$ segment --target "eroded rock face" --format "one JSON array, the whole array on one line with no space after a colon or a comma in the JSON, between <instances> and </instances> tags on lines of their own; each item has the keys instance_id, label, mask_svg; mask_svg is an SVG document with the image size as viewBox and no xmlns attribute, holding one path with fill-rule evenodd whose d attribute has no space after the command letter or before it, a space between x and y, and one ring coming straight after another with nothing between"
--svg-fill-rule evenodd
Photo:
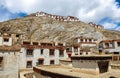
<instances>
[{"instance_id":1,"label":"eroded rock face","mask_svg":"<svg viewBox=\"0 0 120 78\"><path fill-rule=\"evenodd\" d=\"M0 30L3 30L2 32L12 32L16 33L20 32L25 34L24 35L25 39L28 39L40 41L47 41L45 40L54 41L61 41L70 42L71 40L71 38L79 36L86 36L95 38L99 40L99 41L105 39L109 39L109 38L113 39L116 38L120 38L120 33L117 31L113 31L102 29L98 29L93 26L92 26L89 24L79 21L60 21L53 19L52 19L48 17L38 17L34 15L29 15L23 18L17 19L19 18L11 20L0 23ZM3 26L10 27L9 31L4 30Z\"/></svg>"}]
</instances>

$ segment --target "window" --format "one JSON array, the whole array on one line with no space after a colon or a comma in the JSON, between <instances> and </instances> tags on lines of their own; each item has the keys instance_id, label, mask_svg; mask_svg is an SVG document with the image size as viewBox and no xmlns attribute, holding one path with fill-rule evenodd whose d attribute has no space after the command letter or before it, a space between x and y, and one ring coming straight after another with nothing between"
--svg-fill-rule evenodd
<instances>
[{"instance_id":1,"label":"window","mask_svg":"<svg viewBox=\"0 0 120 78\"><path fill-rule=\"evenodd\" d=\"M50 60L50 64L54 64L54 60Z\"/></svg>"},{"instance_id":2,"label":"window","mask_svg":"<svg viewBox=\"0 0 120 78\"><path fill-rule=\"evenodd\" d=\"M24 41L23 44L28 45L30 45L30 42L28 42Z\"/></svg>"},{"instance_id":3,"label":"window","mask_svg":"<svg viewBox=\"0 0 120 78\"><path fill-rule=\"evenodd\" d=\"M63 44L62 43L58 43L58 46L63 46Z\"/></svg>"},{"instance_id":4,"label":"window","mask_svg":"<svg viewBox=\"0 0 120 78\"><path fill-rule=\"evenodd\" d=\"M4 42L8 42L9 40L9 38L4 38Z\"/></svg>"},{"instance_id":5,"label":"window","mask_svg":"<svg viewBox=\"0 0 120 78\"><path fill-rule=\"evenodd\" d=\"M27 61L26 69L27 68L32 68L32 61Z\"/></svg>"},{"instance_id":6,"label":"window","mask_svg":"<svg viewBox=\"0 0 120 78\"><path fill-rule=\"evenodd\" d=\"M82 55L81 51L80 54L81 55Z\"/></svg>"},{"instance_id":7,"label":"window","mask_svg":"<svg viewBox=\"0 0 120 78\"><path fill-rule=\"evenodd\" d=\"M108 48L109 47L109 43L105 43L105 48Z\"/></svg>"},{"instance_id":8,"label":"window","mask_svg":"<svg viewBox=\"0 0 120 78\"><path fill-rule=\"evenodd\" d=\"M43 65L44 63L44 59L43 58L39 58L38 63L39 61L39 65Z\"/></svg>"},{"instance_id":9,"label":"window","mask_svg":"<svg viewBox=\"0 0 120 78\"><path fill-rule=\"evenodd\" d=\"M66 48L66 51L70 51L70 48Z\"/></svg>"},{"instance_id":10,"label":"window","mask_svg":"<svg viewBox=\"0 0 120 78\"><path fill-rule=\"evenodd\" d=\"M64 56L64 50L59 50L59 56Z\"/></svg>"},{"instance_id":11,"label":"window","mask_svg":"<svg viewBox=\"0 0 120 78\"><path fill-rule=\"evenodd\" d=\"M117 43L120 48L120 42L117 42Z\"/></svg>"},{"instance_id":12,"label":"window","mask_svg":"<svg viewBox=\"0 0 120 78\"><path fill-rule=\"evenodd\" d=\"M0 57L0 69L2 69L2 67L3 57Z\"/></svg>"},{"instance_id":13,"label":"window","mask_svg":"<svg viewBox=\"0 0 120 78\"><path fill-rule=\"evenodd\" d=\"M16 33L16 37L19 37L21 35L17 34Z\"/></svg>"},{"instance_id":14,"label":"window","mask_svg":"<svg viewBox=\"0 0 120 78\"><path fill-rule=\"evenodd\" d=\"M46 43L41 43L41 46L46 46Z\"/></svg>"},{"instance_id":15,"label":"window","mask_svg":"<svg viewBox=\"0 0 120 78\"><path fill-rule=\"evenodd\" d=\"M113 56L113 61L118 61L118 56Z\"/></svg>"},{"instance_id":16,"label":"window","mask_svg":"<svg viewBox=\"0 0 120 78\"><path fill-rule=\"evenodd\" d=\"M38 42L33 42L33 45L38 45Z\"/></svg>"},{"instance_id":17,"label":"window","mask_svg":"<svg viewBox=\"0 0 120 78\"><path fill-rule=\"evenodd\" d=\"M33 56L33 49L27 49L26 55L29 56Z\"/></svg>"},{"instance_id":18,"label":"window","mask_svg":"<svg viewBox=\"0 0 120 78\"><path fill-rule=\"evenodd\" d=\"M74 52L78 52L78 47L74 47Z\"/></svg>"},{"instance_id":19,"label":"window","mask_svg":"<svg viewBox=\"0 0 120 78\"><path fill-rule=\"evenodd\" d=\"M52 43L47 43L47 46L52 46Z\"/></svg>"},{"instance_id":20,"label":"window","mask_svg":"<svg viewBox=\"0 0 120 78\"><path fill-rule=\"evenodd\" d=\"M54 49L50 49L49 52L50 50L50 56L53 56L54 54Z\"/></svg>"},{"instance_id":21,"label":"window","mask_svg":"<svg viewBox=\"0 0 120 78\"><path fill-rule=\"evenodd\" d=\"M86 52L86 55L88 55L88 52Z\"/></svg>"},{"instance_id":22,"label":"window","mask_svg":"<svg viewBox=\"0 0 120 78\"><path fill-rule=\"evenodd\" d=\"M52 46L52 43L41 43L41 46Z\"/></svg>"},{"instance_id":23,"label":"window","mask_svg":"<svg viewBox=\"0 0 120 78\"><path fill-rule=\"evenodd\" d=\"M89 39L89 43L90 42L93 40Z\"/></svg>"},{"instance_id":24,"label":"window","mask_svg":"<svg viewBox=\"0 0 120 78\"><path fill-rule=\"evenodd\" d=\"M41 49L41 55L43 55L43 49Z\"/></svg>"},{"instance_id":25,"label":"window","mask_svg":"<svg viewBox=\"0 0 120 78\"><path fill-rule=\"evenodd\" d=\"M87 39L85 39L85 42L87 42Z\"/></svg>"},{"instance_id":26,"label":"window","mask_svg":"<svg viewBox=\"0 0 120 78\"><path fill-rule=\"evenodd\" d=\"M83 42L83 39L81 39L81 42Z\"/></svg>"}]
</instances>

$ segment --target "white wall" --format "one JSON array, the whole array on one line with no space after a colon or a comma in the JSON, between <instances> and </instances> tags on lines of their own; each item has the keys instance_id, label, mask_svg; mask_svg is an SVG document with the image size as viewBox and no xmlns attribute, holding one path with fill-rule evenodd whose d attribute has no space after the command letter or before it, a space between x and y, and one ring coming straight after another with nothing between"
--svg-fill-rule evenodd
<instances>
[{"instance_id":1,"label":"white wall","mask_svg":"<svg viewBox=\"0 0 120 78\"><path fill-rule=\"evenodd\" d=\"M0 45L4 45L11 46L12 44L12 38L10 37L8 42L4 42L3 37L0 37Z\"/></svg>"},{"instance_id":2,"label":"white wall","mask_svg":"<svg viewBox=\"0 0 120 78\"><path fill-rule=\"evenodd\" d=\"M12 52L0 52L0 56L3 57L3 70L0 71L0 78L18 78L18 66L19 62L18 64L19 58L18 60L19 56L19 52L14 52L16 53Z\"/></svg>"}]
</instances>

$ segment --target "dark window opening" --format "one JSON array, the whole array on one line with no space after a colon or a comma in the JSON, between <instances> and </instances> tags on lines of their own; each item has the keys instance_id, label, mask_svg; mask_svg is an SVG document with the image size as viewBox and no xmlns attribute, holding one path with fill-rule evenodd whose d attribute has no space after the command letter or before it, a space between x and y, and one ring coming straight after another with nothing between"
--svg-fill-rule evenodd
<instances>
[{"instance_id":1,"label":"dark window opening","mask_svg":"<svg viewBox=\"0 0 120 78\"><path fill-rule=\"evenodd\" d=\"M90 40L89 38L89 42L92 42L91 38Z\"/></svg>"},{"instance_id":2,"label":"dark window opening","mask_svg":"<svg viewBox=\"0 0 120 78\"><path fill-rule=\"evenodd\" d=\"M41 43L42 46L52 46L52 43Z\"/></svg>"},{"instance_id":3,"label":"dark window opening","mask_svg":"<svg viewBox=\"0 0 120 78\"><path fill-rule=\"evenodd\" d=\"M117 45L120 46L120 42L117 42Z\"/></svg>"},{"instance_id":4,"label":"dark window opening","mask_svg":"<svg viewBox=\"0 0 120 78\"><path fill-rule=\"evenodd\" d=\"M43 65L44 63L44 59L40 59L38 60L39 64L39 65Z\"/></svg>"},{"instance_id":5,"label":"dark window opening","mask_svg":"<svg viewBox=\"0 0 120 78\"><path fill-rule=\"evenodd\" d=\"M54 64L54 60L50 60L50 64Z\"/></svg>"},{"instance_id":6,"label":"dark window opening","mask_svg":"<svg viewBox=\"0 0 120 78\"><path fill-rule=\"evenodd\" d=\"M112 52L115 54L119 54L119 52Z\"/></svg>"},{"instance_id":7,"label":"dark window opening","mask_svg":"<svg viewBox=\"0 0 120 78\"><path fill-rule=\"evenodd\" d=\"M33 45L38 45L38 42L33 42Z\"/></svg>"},{"instance_id":8,"label":"dark window opening","mask_svg":"<svg viewBox=\"0 0 120 78\"><path fill-rule=\"evenodd\" d=\"M81 39L81 42L83 42L83 39Z\"/></svg>"},{"instance_id":9,"label":"dark window opening","mask_svg":"<svg viewBox=\"0 0 120 78\"><path fill-rule=\"evenodd\" d=\"M50 43L46 44L49 46L52 46L52 44Z\"/></svg>"},{"instance_id":10,"label":"dark window opening","mask_svg":"<svg viewBox=\"0 0 120 78\"><path fill-rule=\"evenodd\" d=\"M86 52L86 55L88 55L88 52Z\"/></svg>"},{"instance_id":11,"label":"dark window opening","mask_svg":"<svg viewBox=\"0 0 120 78\"><path fill-rule=\"evenodd\" d=\"M63 46L63 44L62 43L58 43L58 46Z\"/></svg>"},{"instance_id":12,"label":"dark window opening","mask_svg":"<svg viewBox=\"0 0 120 78\"><path fill-rule=\"evenodd\" d=\"M64 56L64 50L59 50L59 56Z\"/></svg>"},{"instance_id":13,"label":"dark window opening","mask_svg":"<svg viewBox=\"0 0 120 78\"><path fill-rule=\"evenodd\" d=\"M19 37L21 35L17 34L16 33L16 37Z\"/></svg>"},{"instance_id":14,"label":"dark window opening","mask_svg":"<svg viewBox=\"0 0 120 78\"><path fill-rule=\"evenodd\" d=\"M81 51L80 54L81 55L82 55Z\"/></svg>"},{"instance_id":15,"label":"dark window opening","mask_svg":"<svg viewBox=\"0 0 120 78\"><path fill-rule=\"evenodd\" d=\"M49 52L50 50L50 55L49 53L50 56L54 56L54 49L50 49Z\"/></svg>"},{"instance_id":16,"label":"dark window opening","mask_svg":"<svg viewBox=\"0 0 120 78\"><path fill-rule=\"evenodd\" d=\"M4 42L8 42L9 40L9 38L4 38Z\"/></svg>"},{"instance_id":17,"label":"dark window opening","mask_svg":"<svg viewBox=\"0 0 120 78\"><path fill-rule=\"evenodd\" d=\"M68 54L68 58L72 57L71 56L71 54Z\"/></svg>"},{"instance_id":18,"label":"dark window opening","mask_svg":"<svg viewBox=\"0 0 120 78\"><path fill-rule=\"evenodd\" d=\"M26 69L27 68L32 68L32 61L27 61Z\"/></svg>"},{"instance_id":19,"label":"dark window opening","mask_svg":"<svg viewBox=\"0 0 120 78\"><path fill-rule=\"evenodd\" d=\"M26 55L29 56L33 56L33 49L27 49Z\"/></svg>"},{"instance_id":20,"label":"dark window opening","mask_svg":"<svg viewBox=\"0 0 120 78\"><path fill-rule=\"evenodd\" d=\"M78 52L78 47L74 47L74 52Z\"/></svg>"},{"instance_id":21,"label":"dark window opening","mask_svg":"<svg viewBox=\"0 0 120 78\"><path fill-rule=\"evenodd\" d=\"M23 44L28 45L30 45L30 42L25 42L24 40Z\"/></svg>"},{"instance_id":22,"label":"dark window opening","mask_svg":"<svg viewBox=\"0 0 120 78\"><path fill-rule=\"evenodd\" d=\"M43 49L41 49L41 55L43 55Z\"/></svg>"},{"instance_id":23,"label":"dark window opening","mask_svg":"<svg viewBox=\"0 0 120 78\"><path fill-rule=\"evenodd\" d=\"M66 48L66 51L70 51L69 48Z\"/></svg>"},{"instance_id":24,"label":"dark window opening","mask_svg":"<svg viewBox=\"0 0 120 78\"><path fill-rule=\"evenodd\" d=\"M2 65L3 59L3 57L0 57L0 68L1 70L3 63Z\"/></svg>"},{"instance_id":25,"label":"dark window opening","mask_svg":"<svg viewBox=\"0 0 120 78\"><path fill-rule=\"evenodd\" d=\"M109 48L109 43L105 43L105 48Z\"/></svg>"},{"instance_id":26,"label":"dark window opening","mask_svg":"<svg viewBox=\"0 0 120 78\"><path fill-rule=\"evenodd\" d=\"M118 61L118 56L113 56L113 61Z\"/></svg>"}]
</instances>

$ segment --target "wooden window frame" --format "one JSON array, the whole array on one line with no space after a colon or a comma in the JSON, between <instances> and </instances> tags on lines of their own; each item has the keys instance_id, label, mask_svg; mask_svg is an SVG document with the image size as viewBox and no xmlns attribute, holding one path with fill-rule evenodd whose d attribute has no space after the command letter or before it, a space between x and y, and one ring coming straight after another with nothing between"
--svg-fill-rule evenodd
<instances>
[{"instance_id":1,"label":"wooden window frame","mask_svg":"<svg viewBox=\"0 0 120 78\"><path fill-rule=\"evenodd\" d=\"M55 61L54 60L50 60L50 64L53 64L51 65L55 64Z\"/></svg>"},{"instance_id":2,"label":"wooden window frame","mask_svg":"<svg viewBox=\"0 0 120 78\"><path fill-rule=\"evenodd\" d=\"M26 64L26 68L32 68L32 61L27 61ZM29 64L30 62L30 66Z\"/></svg>"},{"instance_id":3,"label":"wooden window frame","mask_svg":"<svg viewBox=\"0 0 120 78\"><path fill-rule=\"evenodd\" d=\"M33 49L27 49L26 52L26 56L33 56Z\"/></svg>"},{"instance_id":4,"label":"wooden window frame","mask_svg":"<svg viewBox=\"0 0 120 78\"><path fill-rule=\"evenodd\" d=\"M54 49L50 49L49 51L49 55L52 56L56 55L55 54L54 50L55 51Z\"/></svg>"}]
</instances>

